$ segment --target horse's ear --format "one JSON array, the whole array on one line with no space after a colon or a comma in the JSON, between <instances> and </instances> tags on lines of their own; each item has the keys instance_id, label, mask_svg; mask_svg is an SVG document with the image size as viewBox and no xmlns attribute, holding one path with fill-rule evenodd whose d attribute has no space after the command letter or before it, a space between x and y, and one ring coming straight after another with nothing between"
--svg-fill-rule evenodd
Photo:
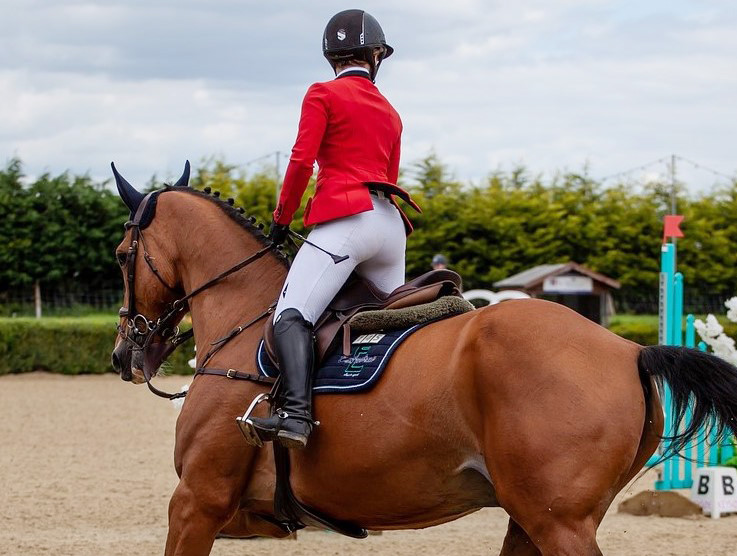
<instances>
[{"instance_id":1,"label":"horse's ear","mask_svg":"<svg viewBox=\"0 0 737 556\"><path fill-rule=\"evenodd\" d=\"M138 191L120 175L113 162L111 166L116 183L119 195L133 215L137 211L138 207L145 196Z\"/></svg>"},{"instance_id":2,"label":"horse's ear","mask_svg":"<svg viewBox=\"0 0 737 556\"><path fill-rule=\"evenodd\" d=\"M190 174L190 161L186 160L184 170L182 175L179 179L172 187L188 187L188 185Z\"/></svg>"}]
</instances>

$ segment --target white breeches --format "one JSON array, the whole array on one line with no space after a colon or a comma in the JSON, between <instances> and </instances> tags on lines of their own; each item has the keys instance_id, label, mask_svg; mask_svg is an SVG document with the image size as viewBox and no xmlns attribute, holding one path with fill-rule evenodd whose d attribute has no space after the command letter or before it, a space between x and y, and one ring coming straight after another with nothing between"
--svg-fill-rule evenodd
<instances>
[{"instance_id":1,"label":"white breeches","mask_svg":"<svg viewBox=\"0 0 737 556\"><path fill-rule=\"evenodd\" d=\"M307 244L300 248L289 271L275 311L276 316L286 309L293 308L299 310L305 319L314 324L354 270L361 276L372 282L383 291L389 292L404 284L406 238L404 224L400 213L388 200L370 195L375 209L322 224L318 224L308 236L308 240L338 256L348 255L348 259L335 265L330 256Z\"/></svg>"}]
</instances>

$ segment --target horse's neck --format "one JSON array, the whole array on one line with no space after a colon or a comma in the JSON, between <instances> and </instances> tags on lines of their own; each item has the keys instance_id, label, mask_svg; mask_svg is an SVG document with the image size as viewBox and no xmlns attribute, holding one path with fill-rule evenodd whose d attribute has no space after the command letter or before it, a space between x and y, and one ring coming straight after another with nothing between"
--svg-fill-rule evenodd
<instances>
[{"instance_id":1,"label":"horse's neck","mask_svg":"<svg viewBox=\"0 0 737 556\"><path fill-rule=\"evenodd\" d=\"M286 268L271 252L262 257L190 299L190 311L197 349L197 364L201 364L204 356L212 347L212 343L262 314L276 301L286 274ZM182 264L181 273L185 291L190 292L263 248L263 244L249 232L243 229L224 214L218 214L219 210L216 206L209 206L215 212L208 220L207 224L190 233L183 235L179 242ZM256 349L266 319L262 318L236 336L211 359L206 366L216 368L220 366L252 368Z\"/></svg>"}]
</instances>

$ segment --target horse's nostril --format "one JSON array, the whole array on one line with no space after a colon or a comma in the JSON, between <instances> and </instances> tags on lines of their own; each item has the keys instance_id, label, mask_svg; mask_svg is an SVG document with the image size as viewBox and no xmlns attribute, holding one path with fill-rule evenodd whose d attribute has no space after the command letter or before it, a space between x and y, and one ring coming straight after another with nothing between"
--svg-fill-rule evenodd
<instances>
[{"instance_id":1,"label":"horse's nostril","mask_svg":"<svg viewBox=\"0 0 737 556\"><path fill-rule=\"evenodd\" d=\"M114 370L119 373L121 370L121 363L120 358L116 352L113 352L111 356L111 363Z\"/></svg>"}]
</instances>

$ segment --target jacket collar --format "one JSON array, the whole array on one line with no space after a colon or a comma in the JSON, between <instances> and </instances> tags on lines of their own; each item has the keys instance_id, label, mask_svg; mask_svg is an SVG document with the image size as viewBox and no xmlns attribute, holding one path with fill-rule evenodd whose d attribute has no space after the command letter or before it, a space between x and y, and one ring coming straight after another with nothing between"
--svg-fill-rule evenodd
<instances>
[{"instance_id":1,"label":"jacket collar","mask_svg":"<svg viewBox=\"0 0 737 556\"><path fill-rule=\"evenodd\" d=\"M370 80L370 75L368 70L361 67L355 66L353 67L349 67L341 71L336 77L336 79L347 77L355 76L359 77L363 77Z\"/></svg>"}]
</instances>

